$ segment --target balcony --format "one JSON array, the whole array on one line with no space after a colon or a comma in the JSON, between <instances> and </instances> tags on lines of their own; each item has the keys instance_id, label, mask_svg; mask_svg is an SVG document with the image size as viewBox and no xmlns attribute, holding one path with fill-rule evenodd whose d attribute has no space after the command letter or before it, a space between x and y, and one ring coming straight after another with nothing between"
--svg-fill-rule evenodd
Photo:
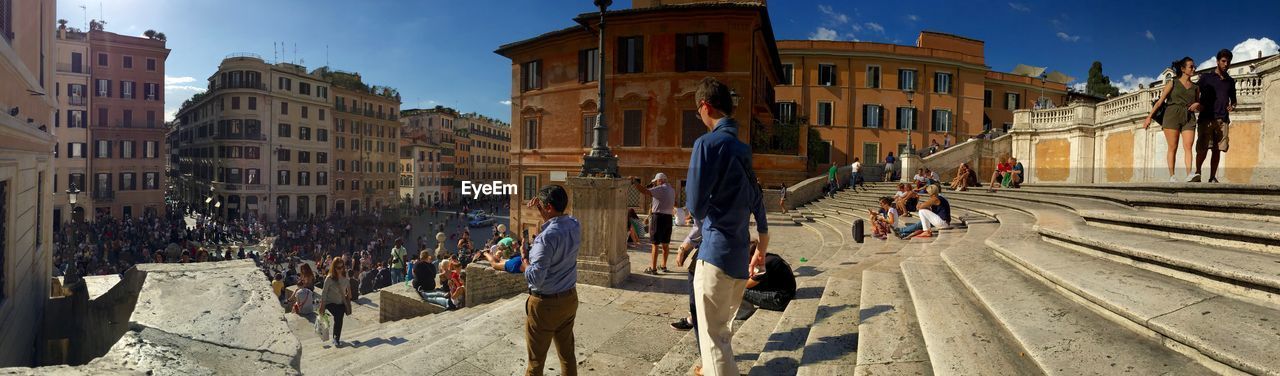
<instances>
[{"instance_id":1,"label":"balcony","mask_svg":"<svg viewBox=\"0 0 1280 376\"><path fill-rule=\"evenodd\" d=\"M77 67L69 63L57 63L57 71L63 73L67 73L88 74L88 67L86 64L82 64Z\"/></svg>"},{"instance_id":2,"label":"balcony","mask_svg":"<svg viewBox=\"0 0 1280 376\"><path fill-rule=\"evenodd\" d=\"M262 141L266 141L267 139L265 135L260 133L255 134L218 134L213 136L213 139L218 140L241 140Z\"/></svg>"},{"instance_id":3,"label":"balcony","mask_svg":"<svg viewBox=\"0 0 1280 376\"><path fill-rule=\"evenodd\" d=\"M369 117L373 117L375 116L375 112L374 111L370 109L367 109L363 111L364 116Z\"/></svg>"},{"instance_id":4,"label":"balcony","mask_svg":"<svg viewBox=\"0 0 1280 376\"><path fill-rule=\"evenodd\" d=\"M108 203L114 201L114 190L106 189L108 190L97 190L93 191L92 196L95 201L102 203Z\"/></svg>"},{"instance_id":5,"label":"balcony","mask_svg":"<svg viewBox=\"0 0 1280 376\"><path fill-rule=\"evenodd\" d=\"M263 83L259 82L224 82L211 88L211 91L215 91L227 89L252 89L266 91L267 89Z\"/></svg>"},{"instance_id":6,"label":"balcony","mask_svg":"<svg viewBox=\"0 0 1280 376\"><path fill-rule=\"evenodd\" d=\"M80 96L68 96L68 104L74 106L87 106L87 98Z\"/></svg>"}]
</instances>

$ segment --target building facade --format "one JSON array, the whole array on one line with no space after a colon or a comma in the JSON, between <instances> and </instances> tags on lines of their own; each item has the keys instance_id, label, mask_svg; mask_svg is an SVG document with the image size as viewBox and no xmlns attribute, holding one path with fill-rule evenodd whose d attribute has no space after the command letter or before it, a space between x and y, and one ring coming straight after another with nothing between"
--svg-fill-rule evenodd
<instances>
[{"instance_id":1,"label":"building facade","mask_svg":"<svg viewBox=\"0 0 1280 376\"><path fill-rule=\"evenodd\" d=\"M176 140L178 151L179 198L196 211L231 217L255 216L262 219L323 217L329 213L331 192L329 184L333 102L329 84L318 75L306 72L303 66L287 63L268 64L259 57L248 54L237 54L224 59L217 70L209 79L208 91L195 95L177 113Z\"/></svg>"},{"instance_id":2,"label":"building facade","mask_svg":"<svg viewBox=\"0 0 1280 376\"><path fill-rule=\"evenodd\" d=\"M542 184L563 184L566 176L580 174L583 156L591 147L598 96L597 78L603 67L609 101L605 107L611 151L618 156L620 174L650 177L659 172L666 173L677 190L681 193L694 140L708 131L698 118L694 98L697 83L705 77L716 77L733 89L737 106L734 114L740 125L739 138L753 146L755 171L765 185L798 182L806 177L804 141L767 151L770 141L764 138L774 129L773 86L779 81L780 63L766 6L758 2L732 2L669 4L648 1L633 8L606 12L604 44L605 67L598 66L598 12L579 15L576 26L502 46L495 52L511 59L512 132L510 174L522 192L511 198L512 224L528 228L540 222L537 213L522 207ZM629 205L640 206L642 197L638 193L630 198Z\"/></svg>"},{"instance_id":3,"label":"building facade","mask_svg":"<svg viewBox=\"0 0 1280 376\"><path fill-rule=\"evenodd\" d=\"M780 122L798 124L815 130L827 152L810 153L814 168L823 169L830 164L849 165L856 156L866 163L881 162L890 151L899 156L907 147L907 129L912 128L912 142L917 150L928 148L932 143L945 144L949 134L952 145L993 128L1005 130L1013 123L1013 110L1040 105L1063 105L1066 97L1065 84L1029 77L992 71L985 64L984 42L964 37L927 31L920 34L914 46L866 42L787 40L777 42L783 63L782 82L777 88L777 112Z\"/></svg>"},{"instance_id":4,"label":"building facade","mask_svg":"<svg viewBox=\"0 0 1280 376\"><path fill-rule=\"evenodd\" d=\"M166 48L166 41L152 38L127 36L105 31L101 23L91 22L87 37L88 53L81 64L87 66L89 83L86 106L79 106L69 103L73 122L79 108L87 106L87 164L86 187L77 187L85 193L92 211L87 215L120 218L162 214L164 209L165 167L162 149L167 131L164 125L164 65L170 50ZM69 70L75 70L77 52L71 51L68 56ZM68 77L73 86L83 77ZM77 145L72 144L71 153L75 153ZM74 179L80 184L78 174Z\"/></svg>"},{"instance_id":5,"label":"building facade","mask_svg":"<svg viewBox=\"0 0 1280 376\"><path fill-rule=\"evenodd\" d=\"M60 105L54 120L54 132L57 137L54 184L53 208L54 226L58 228L63 221L75 221L92 220L93 216L84 214L94 212L94 201L89 191L87 176L91 176L89 153L90 138L88 129L90 114L88 105L91 98L89 88L91 83L88 34L80 30L59 26L55 43L57 57L55 86L54 91ZM69 203L74 191L76 205Z\"/></svg>"},{"instance_id":6,"label":"building facade","mask_svg":"<svg viewBox=\"0 0 1280 376\"><path fill-rule=\"evenodd\" d=\"M400 138L400 183L399 187L401 200L415 207L426 207L434 205L439 200L441 175L440 166L438 162L440 147L429 141L423 134Z\"/></svg>"},{"instance_id":7,"label":"building facade","mask_svg":"<svg viewBox=\"0 0 1280 376\"><path fill-rule=\"evenodd\" d=\"M438 145L438 151L434 154L427 154L428 162L435 165L437 179L435 184L434 197L428 197L429 204L452 204L458 201L456 194L459 178L456 173L457 157L456 159L457 137L455 130L455 122L461 117L456 110L446 107L438 106L431 109L409 109L401 112L402 138L410 138L423 137L426 143Z\"/></svg>"},{"instance_id":8,"label":"building facade","mask_svg":"<svg viewBox=\"0 0 1280 376\"><path fill-rule=\"evenodd\" d=\"M335 208L352 213L366 212L371 208L383 208L400 203L399 173L400 159L399 147L400 129L399 113L400 101L399 95L393 89L366 85L358 73L325 70L323 76L333 84L335 95L335 139L333 145L337 178L334 187Z\"/></svg>"},{"instance_id":9,"label":"building facade","mask_svg":"<svg viewBox=\"0 0 1280 376\"><path fill-rule=\"evenodd\" d=\"M480 182L510 181L509 169L511 137L511 128L510 124L478 114L470 113L462 116L458 121L469 129L468 133L470 146L469 155L466 163L467 179Z\"/></svg>"},{"instance_id":10,"label":"building facade","mask_svg":"<svg viewBox=\"0 0 1280 376\"><path fill-rule=\"evenodd\" d=\"M53 251L51 196L55 166L52 150L55 146L54 121L59 104L55 89L55 0L0 0L0 80L0 366L34 366L38 333L43 321L45 304L50 295Z\"/></svg>"}]
</instances>

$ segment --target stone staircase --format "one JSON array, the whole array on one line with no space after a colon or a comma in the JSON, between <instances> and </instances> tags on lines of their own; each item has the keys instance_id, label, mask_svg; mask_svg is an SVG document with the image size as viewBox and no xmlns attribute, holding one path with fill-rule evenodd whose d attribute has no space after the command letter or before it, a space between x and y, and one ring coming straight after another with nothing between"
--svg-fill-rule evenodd
<instances>
[{"instance_id":1,"label":"stone staircase","mask_svg":"<svg viewBox=\"0 0 1280 376\"><path fill-rule=\"evenodd\" d=\"M752 374L920 374L1243 374L1280 375L1280 213L1280 191L1273 187L1231 186L1182 190L1172 185L1128 185L1124 186L1030 186L1019 190L946 192L961 229L943 231L931 239L880 241L872 238L823 272L827 282L797 368L754 368ZM846 235L852 219L865 218L878 197L892 195L893 184L876 184L867 192L846 190L798 208L806 226L840 228Z\"/></svg>"}]
</instances>

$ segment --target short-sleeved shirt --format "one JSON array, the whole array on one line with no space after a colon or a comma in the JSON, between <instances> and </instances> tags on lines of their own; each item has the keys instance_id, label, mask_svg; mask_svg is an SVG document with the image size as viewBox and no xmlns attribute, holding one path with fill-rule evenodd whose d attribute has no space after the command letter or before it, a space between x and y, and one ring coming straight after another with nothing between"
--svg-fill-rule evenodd
<instances>
[{"instance_id":1,"label":"short-sleeved shirt","mask_svg":"<svg viewBox=\"0 0 1280 376\"><path fill-rule=\"evenodd\" d=\"M399 269L404 267L404 260L406 253L406 248L402 247L394 247L391 252L392 260L392 267Z\"/></svg>"},{"instance_id":2,"label":"short-sleeved shirt","mask_svg":"<svg viewBox=\"0 0 1280 376\"><path fill-rule=\"evenodd\" d=\"M1201 73L1197 84L1199 88L1200 96L1199 100L1202 110L1200 121L1205 122L1220 119L1226 123L1230 123L1228 107L1233 104L1237 103L1235 82L1234 78L1227 76L1220 77L1216 71Z\"/></svg>"},{"instance_id":3,"label":"short-sleeved shirt","mask_svg":"<svg viewBox=\"0 0 1280 376\"><path fill-rule=\"evenodd\" d=\"M652 197L651 212L675 215L675 191L670 185L665 183L648 189Z\"/></svg>"},{"instance_id":4,"label":"short-sleeved shirt","mask_svg":"<svg viewBox=\"0 0 1280 376\"><path fill-rule=\"evenodd\" d=\"M520 255L516 255L506 261L504 265L504 269L506 272L516 274L521 272L520 268L522 263L522 259Z\"/></svg>"},{"instance_id":5,"label":"short-sleeved shirt","mask_svg":"<svg viewBox=\"0 0 1280 376\"><path fill-rule=\"evenodd\" d=\"M828 176L829 180L835 180L837 177L837 168L834 164L828 170Z\"/></svg>"},{"instance_id":6,"label":"short-sleeved shirt","mask_svg":"<svg viewBox=\"0 0 1280 376\"><path fill-rule=\"evenodd\" d=\"M897 219L899 215L897 209L891 206L887 211L883 209L879 210L880 215L884 217L885 220L889 222L891 226L895 228L899 227L900 222Z\"/></svg>"},{"instance_id":7,"label":"short-sleeved shirt","mask_svg":"<svg viewBox=\"0 0 1280 376\"><path fill-rule=\"evenodd\" d=\"M852 162L851 168L853 173L857 173L860 172L860 168L861 164L860 162L854 162L853 164Z\"/></svg>"},{"instance_id":8,"label":"short-sleeved shirt","mask_svg":"<svg viewBox=\"0 0 1280 376\"><path fill-rule=\"evenodd\" d=\"M305 315L314 312L314 302L315 298L314 293L311 289L305 288L300 288L295 292L294 297L299 304L299 314Z\"/></svg>"},{"instance_id":9,"label":"short-sleeved shirt","mask_svg":"<svg viewBox=\"0 0 1280 376\"><path fill-rule=\"evenodd\" d=\"M1012 170L1012 167L1007 163L999 163L997 166L997 171L1000 172L1008 172Z\"/></svg>"}]
</instances>

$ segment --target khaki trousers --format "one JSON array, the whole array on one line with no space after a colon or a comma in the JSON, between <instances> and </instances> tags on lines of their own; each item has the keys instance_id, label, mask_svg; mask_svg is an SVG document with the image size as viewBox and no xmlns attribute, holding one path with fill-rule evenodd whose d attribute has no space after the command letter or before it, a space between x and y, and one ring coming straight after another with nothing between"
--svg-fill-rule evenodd
<instances>
[{"instance_id":1,"label":"khaki trousers","mask_svg":"<svg viewBox=\"0 0 1280 376\"><path fill-rule=\"evenodd\" d=\"M578 299L575 291L568 295L554 298L541 298L531 295L526 302L526 341L528 357L526 375L537 376L543 375L544 365L549 347L554 341L562 368L561 375L570 376L576 375L576 356L573 331L578 305Z\"/></svg>"},{"instance_id":2,"label":"khaki trousers","mask_svg":"<svg viewBox=\"0 0 1280 376\"><path fill-rule=\"evenodd\" d=\"M697 259L693 284L697 326L703 374L707 376L716 376L739 375L731 344L733 332L731 326L732 320L741 304L747 280L732 278L717 266Z\"/></svg>"}]
</instances>

